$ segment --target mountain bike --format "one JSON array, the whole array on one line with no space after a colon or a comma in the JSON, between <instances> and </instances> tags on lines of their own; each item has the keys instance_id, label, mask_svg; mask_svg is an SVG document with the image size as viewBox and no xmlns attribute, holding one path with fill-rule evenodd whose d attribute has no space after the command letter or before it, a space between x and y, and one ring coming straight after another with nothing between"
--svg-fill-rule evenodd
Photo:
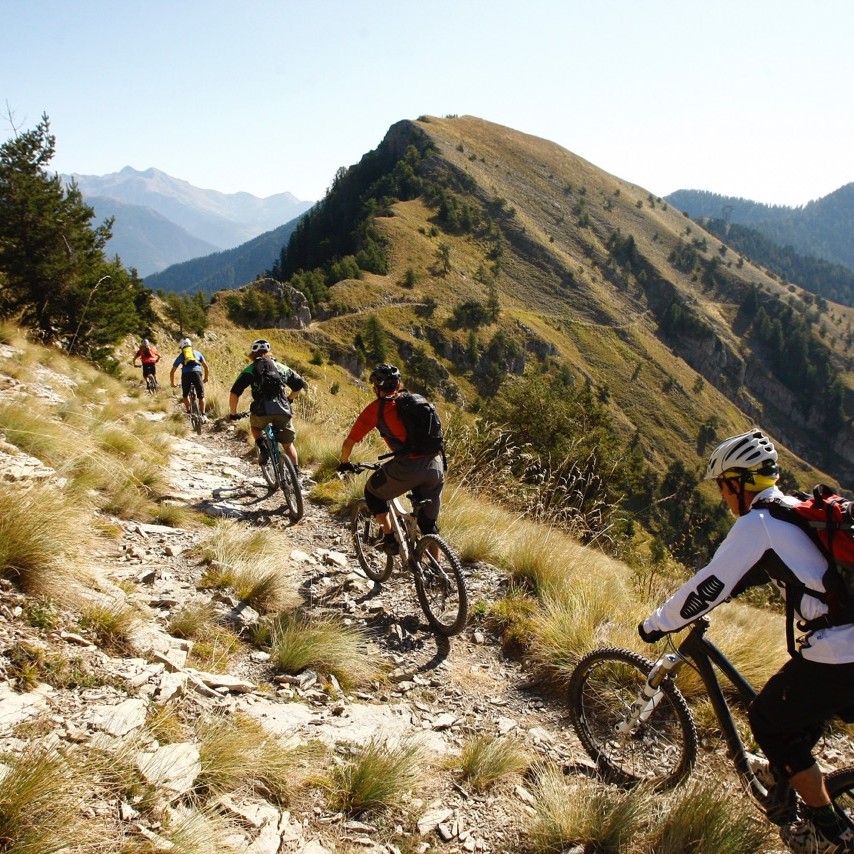
<instances>
[{"instance_id":1,"label":"mountain bike","mask_svg":"<svg viewBox=\"0 0 854 854\"><path fill-rule=\"evenodd\" d=\"M149 394L154 395L159 389L159 385L156 378L156 375L152 373L147 375L145 379L146 388Z\"/></svg>"},{"instance_id":2,"label":"mountain bike","mask_svg":"<svg viewBox=\"0 0 854 854\"><path fill-rule=\"evenodd\" d=\"M304 499L297 469L293 462L282 449L271 424L266 424L262 430L263 437L268 451L268 457L263 463L259 462L262 474L272 492L279 488L284 496L287 514L292 523L298 521L304 516ZM237 413L236 418L245 417L249 412Z\"/></svg>"},{"instance_id":3,"label":"mountain bike","mask_svg":"<svg viewBox=\"0 0 854 854\"><path fill-rule=\"evenodd\" d=\"M430 626L439 634L449 637L459 633L465 627L468 610L468 598L462 570L459 560L449 545L436 534L421 535L417 526L417 511L427 502L419 501L412 493L406 496L413 509L408 512L398 497L389 501L389 519L400 549L399 559L402 567L411 571L418 600ZM359 564L369 579L379 583L389 580L396 558L379 550L383 540L383 532L365 501L361 499L354 508L350 527L353 545ZM376 470L381 467L379 463L354 463L354 471Z\"/></svg>"},{"instance_id":4,"label":"mountain bike","mask_svg":"<svg viewBox=\"0 0 854 854\"><path fill-rule=\"evenodd\" d=\"M662 789L672 787L690 774L697 759L698 739L693 716L674 680L686 664L698 673L716 716L735 770L746 788L774 823L781 824L794 820L796 796L785 779L774 779L765 760L746 750L716 672L720 671L735 690L734 699L745 709L757 693L720 650L705 636L711 622L706 615L693 622L689 631L677 648L661 655L655 662L624 648L601 648L581 657L571 677L568 689L570 717L581 744L596 764L598 772L606 780L628 788L642 782ZM832 799L851 818L854 814L854 766L826 774L825 783Z\"/></svg>"}]
</instances>

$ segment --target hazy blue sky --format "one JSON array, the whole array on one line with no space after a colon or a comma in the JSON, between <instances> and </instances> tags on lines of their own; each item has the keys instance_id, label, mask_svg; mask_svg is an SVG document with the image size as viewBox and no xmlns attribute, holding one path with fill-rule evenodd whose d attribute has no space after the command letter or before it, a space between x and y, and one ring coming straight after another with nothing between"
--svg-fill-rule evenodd
<instances>
[{"instance_id":1,"label":"hazy blue sky","mask_svg":"<svg viewBox=\"0 0 854 854\"><path fill-rule=\"evenodd\" d=\"M265 196L288 190L303 201L321 198L339 167L351 165L377 145L393 122L422 115L469 114L554 141L605 170L661 196L680 188L702 189L774 203L800 205L854 181L854 48L854 2L847 0L435 0L0 0L0 140L32 127L46 111L57 141L55 171L99 175L122 169L154 167L203 188Z\"/></svg>"}]
</instances>

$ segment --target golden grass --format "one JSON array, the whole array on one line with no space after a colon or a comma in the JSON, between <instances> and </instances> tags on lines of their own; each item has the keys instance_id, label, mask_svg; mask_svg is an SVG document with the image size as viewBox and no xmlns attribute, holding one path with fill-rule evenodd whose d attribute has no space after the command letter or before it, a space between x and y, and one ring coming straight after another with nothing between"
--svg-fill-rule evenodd
<instances>
[{"instance_id":1,"label":"golden grass","mask_svg":"<svg viewBox=\"0 0 854 854\"><path fill-rule=\"evenodd\" d=\"M343 688L366 686L383 675L383 663L380 655L369 647L367 636L354 626L347 625L339 618L331 616L316 616L294 612L281 615L274 620L270 630L270 649L271 661L278 671L290 674L297 674L308 668L335 676Z\"/></svg>"},{"instance_id":2,"label":"golden grass","mask_svg":"<svg viewBox=\"0 0 854 854\"><path fill-rule=\"evenodd\" d=\"M463 745L459 758L448 762L451 767L459 767L463 780L476 791L484 791L502 780L523 774L532 763L532 758L522 742L512 737L498 737L482 735L468 739Z\"/></svg>"},{"instance_id":3,"label":"golden grass","mask_svg":"<svg viewBox=\"0 0 854 854\"><path fill-rule=\"evenodd\" d=\"M352 816L400 807L402 797L420 781L423 773L423 755L420 746L411 741L403 741L393 745L374 738L335 768L326 784L330 806Z\"/></svg>"},{"instance_id":4,"label":"golden grass","mask_svg":"<svg viewBox=\"0 0 854 854\"><path fill-rule=\"evenodd\" d=\"M167 627L169 632L176 637L193 640L193 644L189 657L190 662L207 670L215 672L226 672L233 658L242 647L240 639L226 626L218 622L213 607L208 603L190 603L171 616Z\"/></svg>"},{"instance_id":5,"label":"golden grass","mask_svg":"<svg viewBox=\"0 0 854 854\"><path fill-rule=\"evenodd\" d=\"M71 767L59 753L31 745L15 758L6 762L8 769L0 780L0 846L2 850L19 854L48 854L67 850L82 851L87 850L95 851L95 828L86 826L81 817L79 806L78 782Z\"/></svg>"},{"instance_id":6,"label":"golden grass","mask_svg":"<svg viewBox=\"0 0 854 854\"><path fill-rule=\"evenodd\" d=\"M639 786L626 792L583 778L573 778L567 781L560 770L550 767L541 767L536 776L534 815L523 841L523 851L532 854L544 854L571 849L576 846L603 854L623 854L630 849L629 842L650 823L655 808L656 794Z\"/></svg>"},{"instance_id":7,"label":"golden grass","mask_svg":"<svg viewBox=\"0 0 854 854\"><path fill-rule=\"evenodd\" d=\"M240 600L263 612L273 612L296 606L301 601L295 586L281 568L286 561L288 545L284 537L278 532L261 528L249 528L232 520L220 520L200 542L195 551L209 564L199 584L201 588L232 589Z\"/></svg>"},{"instance_id":8,"label":"golden grass","mask_svg":"<svg viewBox=\"0 0 854 854\"><path fill-rule=\"evenodd\" d=\"M132 652L131 637L134 629L142 618L136 608L123 600L92 600L81 608L80 625L94 635L99 646L110 652L121 654L128 654Z\"/></svg>"},{"instance_id":9,"label":"golden grass","mask_svg":"<svg viewBox=\"0 0 854 854\"><path fill-rule=\"evenodd\" d=\"M224 717L200 718L196 725L196 734L199 740L201 771L195 782L195 793L205 796L245 789L252 784L261 786L278 805L287 805L291 797L291 781L296 763L292 752L283 748L255 721L239 713Z\"/></svg>"},{"instance_id":10,"label":"golden grass","mask_svg":"<svg viewBox=\"0 0 854 854\"><path fill-rule=\"evenodd\" d=\"M68 591L70 581L79 574L90 542L83 512L62 492L53 487L38 484L24 490L9 486L0 492L0 574L11 579L28 594L62 599Z\"/></svg>"},{"instance_id":11,"label":"golden grass","mask_svg":"<svg viewBox=\"0 0 854 854\"><path fill-rule=\"evenodd\" d=\"M779 846L774 828L758 814L755 807L740 789L731 790L711 781L695 781L688 786L666 797L667 804L663 804L657 823L644 839L644 850L664 854L749 854Z\"/></svg>"}]
</instances>

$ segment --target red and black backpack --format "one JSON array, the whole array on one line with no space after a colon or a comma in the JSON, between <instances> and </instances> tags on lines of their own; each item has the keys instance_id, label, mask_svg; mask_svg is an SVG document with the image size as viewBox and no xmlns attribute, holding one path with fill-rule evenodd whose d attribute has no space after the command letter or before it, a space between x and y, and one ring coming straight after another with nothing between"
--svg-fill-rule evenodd
<instances>
[{"instance_id":1,"label":"red and black backpack","mask_svg":"<svg viewBox=\"0 0 854 854\"><path fill-rule=\"evenodd\" d=\"M795 493L798 503L789 505L777 500L756 502L753 506L765 508L773 517L796 525L807 534L828 561L828 567L822 579L824 592L815 591L803 585L791 593L814 596L827 604L828 612L825 616L811 620L800 620L797 627L805 632L833 626L854 623L854 502L838 495L831 487L821 484L813 489L812 495ZM792 579L786 579L787 591L787 608L792 598L788 588L792 586Z\"/></svg>"}]
</instances>

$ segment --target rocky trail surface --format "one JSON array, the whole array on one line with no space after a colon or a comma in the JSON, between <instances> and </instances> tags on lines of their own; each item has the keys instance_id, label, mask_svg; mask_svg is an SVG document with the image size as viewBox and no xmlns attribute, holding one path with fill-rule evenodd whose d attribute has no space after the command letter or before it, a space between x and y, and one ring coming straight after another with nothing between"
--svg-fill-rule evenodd
<instances>
[{"instance_id":1,"label":"rocky trail surface","mask_svg":"<svg viewBox=\"0 0 854 854\"><path fill-rule=\"evenodd\" d=\"M191 603L213 606L222 621L248 636L260 616L224 592L199 588L205 566L193 549L207 531L111 520L121 532L92 557L99 570L101 595L122 595L144 615L134 631L132 648L123 655L106 651L67 613L47 633L32 627L32 604L6 581L0 582L0 650L47 646L97 678L90 687L56 688L43 683L23 692L8 679L0 683L0 753L18 753L29 737L56 744L101 747L135 739L157 709L174 708L184 717L243 715L257 722L287 749L317 745L339 754L373 739L418 740L432 760L404 812L415 819L364 816L356 822L330 809L318 786L301 788L303 794L284 809L260 790L218 797L216 807L233 829L222 845L257 854L336 851L515 852L535 812L531 785L519 777L480 793L469 788L444 764L472 735L514 736L540 759L583 773L588 762L570 729L562 700L542 693L519 662L507 656L478 619L478 603L495 602L502 594L503 573L490 566L465 567L472 615L464 632L448 641L432 634L419 608L411 579L398 570L380 586L363 576L351 546L347 521L311 499L311 474L304 470L305 518L292 526L282 511L282 496L268 491L249 447L227 422L208 425L202 436L177 439L170 465L171 500L247 526L268 526L280 531L287 544L282 569L312 614L335 614L364 629L388 665L389 677L369 690L343 691L329 675L307 672L277 677L267 654L246 644L217 672L202 671L187 661L194 642L169 635L168 619ZM162 744L144 734L138 744L137 768L175 810L201 771L199 747L192 739ZM156 849L170 850L159 835L160 824L127 800L90 797L83 810L114 815L123 834L149 838ZM7 480L50 477L51 472L7 447L0 447L0 476ZM843 741L826 746L838 766Z\"/></svg>"},{"instance_id":2,"label":"rocky trail surface","mask_svg":"<svg viewBox=\"0 0 854 854\"><path fill-rule=\"evenodd\" d=\"M259 615L222 592L198 589L205 566L191 551L206 531L114 520L122 534L94 556L105 595L123 593L145 616L133 631L133 651L123 657L104 650L66 614L46 638L52 648L99 677L97 687L68 689L42 685L21 693L7 680L0 687L0 752L21 749L25 735L46 734L56 742L82 745L129 738L142 729L153 708L174 705L185 715L242 713L257 721L286 747L321 743L334 750L379 739L417 739L439 770L427 775L408 811L418 816L410 850L512 851L533 799L521 780L484 794L466 790L441 763L474 734L513 735L544 759L560 763L576 753L562 707L528 687L528 677L519 663L503 656L498 645L473 618L462 634L447 641L431 633L419 608L412 580L398 570L382 586L368 580L359 569L350 541L347 519L333 516L327 508L306 499L304 518L292 526L282 511L282 495L269 492L249 447L228 425L209 425L202 436L177 439L170 466L171 498L211 515L281 530L290 550L283 568L313 614L334 613L364 628L388 664L389 678L372 690L345 692L323 674L305 672L296 677L276 677L265 654L248 646L231 659L226 672L203 672L187 664L192 642L171 636L166 629L170 617L191 603L207 602L238 630L251 630ZM220 807L234 823L236 849L254 852L349 850L400 850L389 839L394 831L330 812L319 795L287 811L256 796L224 799ZM174 804L191 788L200 767L197 744L147 744L138 763L150 781L166 791ZM46 643L26 621L27 600L5 581L0 589L0 643L4 650ZM491 567L466 567L470 604L493 601L500 595L501 573ZM102 802L88 808L120 812L130 833L157 839L157 828L131 805ZM2 473L8 480L51 475L51 471L11 452ZM309 497L313 482L304 470L303 487Z\"/></svg>"}]
</instances>

